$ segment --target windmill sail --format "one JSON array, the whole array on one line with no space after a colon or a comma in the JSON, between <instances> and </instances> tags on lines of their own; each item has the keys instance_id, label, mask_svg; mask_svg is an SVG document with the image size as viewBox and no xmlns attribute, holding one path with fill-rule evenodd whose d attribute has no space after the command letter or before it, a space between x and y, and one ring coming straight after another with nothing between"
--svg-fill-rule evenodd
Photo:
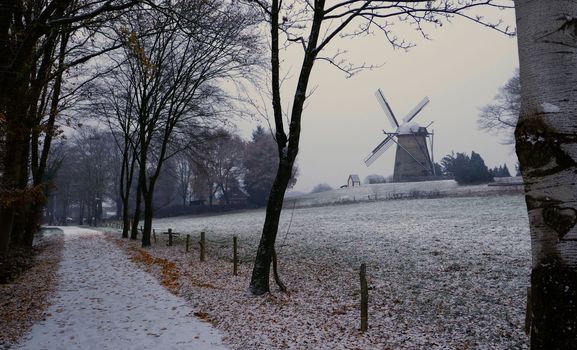
<instances>
[{"instance_id":1,"label":"windmill sail","mask_svg":"<svg viewBox=\"0 0 577 350\"><path fill-rule=\"evenodd\" d=\"M429 102L430 101L428 97L424 97L422 101L409 112L403 119L403 123L407 123L411 121Z\"/></svg>"},{"instance_id":2,"label":"windmill sail","mask_svg":"<svg viewBox=\"0 0 577 350\"><path fill-rule=\"evenodd\" d=\"M388 135L387 138L376 147L364 160L366 166L369 166L388 149L394 142L393 137L395 136L391 135Z\"/></svg>"},{"instance_id":3,"label":"windmill sail","mask_svg":"<svg viewBox=\"0 0 577 350\"><path fill-rule=\"evenodd\" d=\"M382 93L381 89L378 89L375 93L375 95L381 106L388 118L390 123L395 129L399 127L399 125L390 106L386 100L383 93Z\"/></svg>"}]
</instances>

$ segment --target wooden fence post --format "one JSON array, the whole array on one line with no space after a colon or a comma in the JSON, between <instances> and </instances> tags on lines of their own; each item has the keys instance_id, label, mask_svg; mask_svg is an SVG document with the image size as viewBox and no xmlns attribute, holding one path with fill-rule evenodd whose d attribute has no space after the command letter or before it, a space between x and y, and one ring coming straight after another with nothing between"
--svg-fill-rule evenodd
<instances>
[{"instance_id":1,"label":"wooden fence post","mask_svg":"<svg viewBox=\"0 0 577 350\"><path fill-rule=\"evenodd\" d=\"M366 277L366 264L362 263L360 267L360 276L361 298L361 315L360 330L363 332L367 331L368 327L368 289Z\"/></svg>"},{"instance_id":2,"label":"wooden fence post","mask_svg":"<svg viewBox=\"0 0 577 350\"><path fill-rule=\"evenodd\" d=\"M233 275L235 275L236 276L238 272L238 267L237 248L237 237L235 236L233 236Z\"/></svg>"},{"instance_id":3,"label":"wooden fence post","mask_svg":"<svg viewBox=\"0 0 577 350\"><path fill-rule=\"evenodd\" d=\"M173 244L172 230L170 227L168 230L169 239L168 246L172 246Z\"/></svg>"},{"instance_id":4,"label":"wooden fence post","mask_svg":"<svg viewBox=\"0 0 577 350\"><path fill-rule=\"evenodd\" d=\"M189 246L190 234L187 234L186 239L186 252L189 252Z\"/></svg>"},{"instance_id":5,"label":"wooden fence post","mask_svg":"<svg viewBox=\"0 0 577 350\"><path fill-rule=\"evenodd\" d=\"M203 262L205 261L205 231L201 232L200 243L199 241L200 247L200 261Z\"/></svg>"}]
</instances>

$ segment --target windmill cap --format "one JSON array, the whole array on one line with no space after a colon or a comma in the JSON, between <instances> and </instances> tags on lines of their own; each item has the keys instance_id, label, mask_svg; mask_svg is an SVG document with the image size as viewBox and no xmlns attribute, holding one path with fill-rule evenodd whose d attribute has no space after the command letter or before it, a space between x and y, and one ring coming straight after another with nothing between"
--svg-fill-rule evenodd
<instances>
[{"instance_id":1,"label":"windmill cap","mask_svg":"<svg viewBox=\"0 0 577 350\"><path fill-rule=\"evenodd\" d=\"M410 122L403 124L398 128L397 133L400 135L414 134L415 133L426 132L426 128L423 127L419 124L415 122Z\"/></svg>"}]
</instances>

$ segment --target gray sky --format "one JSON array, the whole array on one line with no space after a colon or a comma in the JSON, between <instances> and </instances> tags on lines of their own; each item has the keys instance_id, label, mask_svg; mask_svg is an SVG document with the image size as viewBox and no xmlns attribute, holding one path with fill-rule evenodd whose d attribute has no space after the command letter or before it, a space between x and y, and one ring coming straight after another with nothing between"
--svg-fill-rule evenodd
<instances>
[{"instance_id":1,"label":"gray sky","mask_svg":"<svg viewBox=\"0 0 577 350\"><path fill-rule=\"evenodd\" d=\"M294 190L309 191L318 183L327 183L335 188L345 184L349 174L358 174L362 180L369 174L393 175L395 147L391 148L367 169L362 160L384 137L381 130L392 130L373 93L381 87L399 120L426 95L432 100L414 120L422 125L435 121L428 131L434 130L434 157L436 161L452 151L469 153L473 150L480 153L489 167L507 163L513 173L516 159L512 146L502 145L502 137L494 136L478 130L477 123L479 108L491 102L498 90L512 75L518 64L516 39L464 20L457 20L450 24L445 24L442 28L429 32L432 40L415 39L417 46L408 51L393 50L383 37L335 41L332 47L347 48L350 62L362 64L364 62L385 65L372 71L364 71L347 80L339 70L319 60L315 65L310 86L318 88L308 100L308 106L303 115L301 141L298 163L301 172ZM293 75L297 76L301 58L290 51L285 57ZM288 103L294 92L294 84L286 84L283 106ZM514 23L514 13L510 10L499 15L509 23ZM245 133L263 120L256 120L240 127ZM405 31L407 37L415 38L414 31Z\"/></svg>"}]
</instances>

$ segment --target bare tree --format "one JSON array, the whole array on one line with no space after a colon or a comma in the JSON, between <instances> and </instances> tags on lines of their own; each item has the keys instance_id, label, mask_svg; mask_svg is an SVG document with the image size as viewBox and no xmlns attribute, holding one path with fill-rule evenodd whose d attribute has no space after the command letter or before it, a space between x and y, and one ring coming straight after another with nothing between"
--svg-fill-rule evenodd
<instances>
[{"instance_id":1,"label":"bare tree","mask_svg":"<svg viewBox=\"0 0 577 350\"><path fill-rule=\"evenodd\" d=\"M516 0L520 69L521 97L521 112L515 132L516 149L525 186L525 196L530 224L532 259L530 302L531 336L531 350L560 349L577 349L577 251L577 191L575 177L577 170L577 149L576 124L577 96L575 92L577 77L575 70L577 63L577 2L558 0Z\"/></svg>"},{"instance_id":2,"label":"bare tree","mask_svg":"<svg viewBox=\"0 0 577 350\"><path fill-rule=\"evenodd\" d=\"M209 205L212 205L215 197L219 192L227 205L230 204L230 194L233 189L239 189L240 179L243 172L243 164L245 145L244 141L238 136L233 133L223 129L219 129L214 132L206 142L199 155L194 158L195 168L205 185L209 198Z\"/></svg>"},{"instance_id":3,"label":"bare tree","mask_svg":"<svg viewBox=\"0 0 577 350\"><path fill-rule=\"evenodd\" d=\"M327 62L350 76L367 65L353 66L343 60L341 51L330 54L327 47L337 37L372 35L376 31L381 32L394 47L407 49L413 45L398 38L392 31L392 24L397 21L412 25L426 38L426 27L440 25L442 21L459 16L507 33L509 28L501 28L501 22L489 23L483 17L475 16L471 11L480 6L499 8L512 8L512 1L473 0L405 1L407 2L361 0L343 1L327 4L325 0L304 1L260 0L246 0L261 9L263 16L270 29L272 108L279 161L277 173L269 198L261 239L257 251L250 284L251 293L259 295L269 292L270 267L275 251L275 243L284 195L292 173L292 168L298 153L303 111L308 94L309 81L315 62L320 61ZM282 60L280 56L281 34L285 37L285 43L295 43L303 47L303 58L286 125L283 114L281 96L281 84L282 80L280 67Z\"/></svg>"},{"instance_id":4,"label":"bare tree","mask_svg":"<svg viewBox=\"0 0 577 350\"><path fill-rule=\"evenodd\" d=\"M253 23L250 13L240 11L236 5L220 0L213 0L199 3L190 3L183 1L173 4L170 15L143 7L124 23L126 66L126 76L135 98L133 120L136 127L136 143L138 151L138 185L144 205L144 220L142 246L149 246L153 214L153 199L156 185L165 161L188 148L191 141L186 131L205 127L214 113L214 107L218 105L222 94L215 84L223 79L247 74L251 66L257 63L258 43L252 29Z\"/></svg>"},{"instance_id":5,"label":"bare tree","mask_svg":"<svg viewBox=\"0 0 577 350\"><path fill-rule=\"evenodd\" d=\"M103 215L102 208L102 204L112 184L112 159L110 156L114 151L114 144L110 134L99 131L89 127L83 127L72 140L72 148L67 157L74 157L75 170L77 175L76 181L77 185L77 194L80 201L80 207L84 209L79 218L79 224L83 224L87 223L96 226L101 220Z\"/></svg>"},{"instance_id":6,"label":"bare tree","mask_svg":"<svg viewBox=\"0 0 577 350\"><path fill-rule=\"evenodd\" d=\"M46 173L49 179L54 181L53 187L49 187L50 191L50 208L52 220L65 225L74 215L78 225L86 224L97 225L103 217L103 203L107 198L113 184L113 158L109 156L114 152L114 142L110 134L88 127L84 127L76 132L67 141L59 144L54 153Z\"/></svg>"},{"instance_id":7,"label":"bare tree","mask_svg":"<svg viewBox=\"0 0 577 350\"><path fill-rule=\"evenodd\" d=\"M130 74L127 70L125 58L122 54L114 52L107 55L109 66L116 68L107 70L106 74L101 75L91 89L96 91L92 94L98 98L91 98L88 104L88 113L95 112L98 118L104 118L114 139L120 160L116 189L121 202L121 215L123 224L122 237L128 238L131 225L129 209L129 204L133 190L134 177L138 156L138 126L135 120L136 106L137 101L134 95L133 81L128 78ZM134 218L136 225L132 225L133 228L131 238L136 239L140 207L140 194L137 190L137 201Z\"/></svg>"},{"instance_id":8,"label":"bare tree","mask_svg":"<svg viewBox=\"0 0 577 350\"><path fill-rule=\"evenodd\" d=\"M182 205L187 205L190 198L193 175L193 167L189 158L186 154L181 154L176 158L175 165L175 175L177 182L177 189Z\"/></svg>"},{"instance_id":9,"label":"bare tree","mask_svg":"<svg viewBox=\"0 0 577 350\"><path fill-rule=\"evenodd\" d=\"M0 6L0 89L0 113L4 121L5 143L2 164L0 211L0 254L6 254L9 250L11 241L24 241L25 246L31 244L29 237L22 240L19 236L24 231L21 222L29 207L43 201L43 189L40 185L28 186L28 166L31 150L31 142L36 142L35 129L39 127L38 111L44 97L52 95L52 106L58 99L58 81L53 82L51 93L44 88L48 82L59 76L68 67L90 59L92 54L85 55L74 62L68 62L64 65L56 64L56 71L51 70L55 65L54 56L61 57L62 49L66 47L67 38L63 32L85 28L107 15L128 8L137 1L120 1L108 0L86 1L61 0L28 2L21 0L12 0ZM40 179L46 163L38 152L38 159L33 159L35 178ZM49 154L50 137L44 139L43 154ZM52 127L48 126L46 135L52 135ZM77 47L82 47L85 43L79 43Z\"/></svg>"},{"instance_id":10,"label":"bare tree","mask_svg":"<svg viewBox=\"0 0 577 350\"><path fill-rule=\"evenodd\" d=\"M494 97L495 103L487 105L481 108L477 121L480 129L492 133L505 136L505 144L514 144L514 131L520 112L520 95L521 91L519 75L519 70L517 69L512 77L508 80L506 84L499 89L499 93Z\"/></svg>"}]
</instances>

